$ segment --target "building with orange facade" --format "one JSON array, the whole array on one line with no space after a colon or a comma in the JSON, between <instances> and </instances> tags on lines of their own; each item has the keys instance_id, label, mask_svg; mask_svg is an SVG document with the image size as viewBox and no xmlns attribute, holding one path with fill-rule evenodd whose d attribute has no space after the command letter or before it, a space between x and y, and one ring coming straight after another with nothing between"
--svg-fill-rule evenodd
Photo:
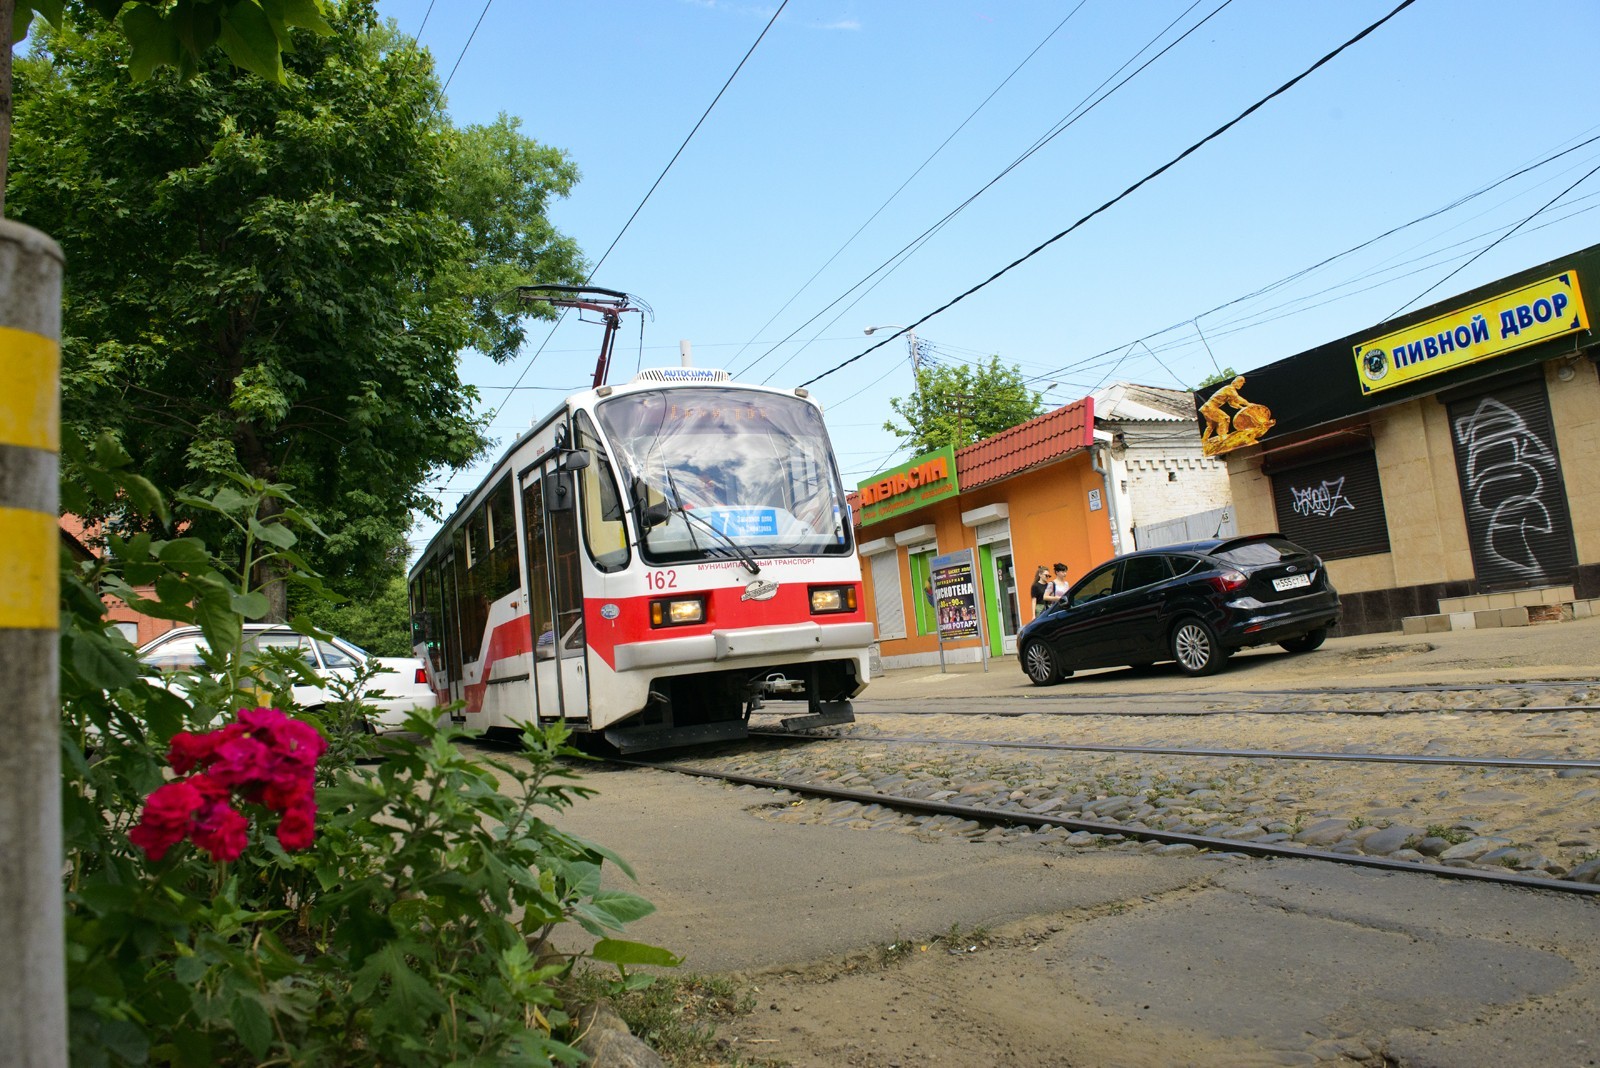
<instances>
[{"instance_id":1,"label":"building with orange facade","mask_svg":"<svg viewBox=\"0 0 1600 1068\"><path fill-rule=\"evenodd\" d=\"M876 625L880 659L889 668L938 664L941 656L940 617L952 613L933 596L936 561L969 552L980 635L942 642L945 662L959 663L1014 653L1016 632L1034 616L1029 589L1036 566L1066 563L1072 581L1112 555L1153 544L1143 532L1169 528L1194 512L1226 513L1228 485L1225 464L1201 455L1190 393L1120 383L965 447L926 454L861 482L852 502L869 612Z\"/></svg>"}]
</instances>

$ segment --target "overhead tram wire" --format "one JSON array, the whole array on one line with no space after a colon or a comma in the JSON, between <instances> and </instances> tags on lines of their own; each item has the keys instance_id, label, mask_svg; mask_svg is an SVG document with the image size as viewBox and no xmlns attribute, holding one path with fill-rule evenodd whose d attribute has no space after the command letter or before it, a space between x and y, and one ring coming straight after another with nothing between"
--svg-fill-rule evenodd
<instances>
[{"instance_id":1,"label":"overhead tram wire","mask_svg":"<svg viewBox=\"0 0 1600 1068\"><path fill-rule=\"evenodd\" d=\"M987 286L1127 197L1145 184L1164 173L1208 143L1216 139L1272 100L1283 94L1346 50L1378 29L1417 0L1403 0L1393 10L1314 63L1304 71L1247 108L1236 117L1184 150L1177 156L1141 179L1113 198L984 280L908 326L907 330L914 329ZM892 340L888 338L838 365L800 384L808 386L852 363Z\"/></svg>"},{"instance_id":2,"label":"overhead tram wire","mask_svg":"<svg viewBox=\"0 0 1600 1068\"><path fill-rule=\"evenodd\" d=\"M449 75L441 87L439 96L441 100L455 74L460 67L467 50L475 37L485 18L493 0L486 0L481 12ZM430 2L430 13L432 7Z\"/></svg>"},{"instance_id":3,"label":"overhead tram wire","mask_svg":"<svg viewBox=\"0 0 1600 1068\"><path fill-rule=\"evenodd\" d=\"M1500 237L1445 276L1391 313L1383 322L1391 320L1464 269L1515 233L1600 170L1600 165L1597 165Z\"/></svg>"},{"instance_id":4,"label":"overhead tram wire","mask_svg":"<svg viewBox=\"0 0 1600 1068\"><path fill-rule=\"evenodd\" d=\"M732 358L736 359L811 285L900 194L1032 59L1073 17L1088 0L1079 0L1078 4L1011 70L967 116L834 252L755 333ZM750 365L760 362L765 354Z\"/></svg>"},{"instance_id":5,"label":"overhead tram wire","mask_svg":"<svg viewBox=\"0 0 1600 1068\"><path fill-rule=\"evenodd\" d=\"M1430 220L1465 204L1505 184L1578 150L1600 141L1600 135L1595 135L1516 170L1435 210L1393 227L1357 244L1240 296L1146 334L1132 342L1122 343L1092 355L1035 376L1030 379L1040 381L1077 370L1086 369L1140 341L1148 341L1199 319L1268 293L1404 230ZM1319 295L1379 272L1371 272L1304 298Z\"/></svg>"},{"instance_id":6,"label":"overhead tram wire","mask_svg":"<svg viewBox=\"0 0 1600 1068\"><path fill-rule=\"evenodd\" d=\"M1472 243L1497 231L1489 231L1432 253L1347 279L1325 288L1224 323L1220 329L1213 328L1212 337L1226 337L1389 285L1400 279L1422 274L1438 265L1438 253ZM1029 376L1024 379L1029 383L1059 378L1073 372L1090 372L1110 361L1111 357L1124 350L1119 346L1073 362L1046 374ZM1153 348L1146 341L1191 321L1185 320L1127 344L1133 346L1144 344L1151 355L1192 343L1187 341L1169 342ZM1597 209L1600 204L1592 204L1541 226L1532 227L1529 232L1562 222L1574 215ZM1343 293L1338 291L1382 274L1393 274L1393 277L1375 281L1359 289ZM1328 294L1336 294L1311 304L1303 303ZM1393 273L1403 267L1411 267L1399 275ZM1125 352L1116 362L1120 363L1127 357ZM1582 199L1600 197L1598 192Z\"/></svg>"},{"instance_id":7,"label":"overhead tram wire","mask_svg":"<svg viewBox=\"0 0 1600 1068\"><path fill-rule=\"evenodd\" d=\"M789 0L782 0L768 22L678 148L600 258L585 276L584 285L588 285L625 234L688 145L783 11ZM564 308L544 340L524 365L512 388L516 388L545 349L566 315ZM489 414L490 419L499 412L497 408Z\"/></svg>"},{"instance_id":8,"label":"overhead tram wire","mask_svg":"<svg viewBox=\"0 0 1600 1068\"><path fill-rule=\"evenodd\" d=\"M1231 4L1233 0L1225 0L1206 16L1101 95L1094 96L1199 5L1201 0L1195 1L1113 72L1019 156L976 191L804 322L740 371L748 371L876 275L883 274L874 285L879 284L934 235L1003 178L1110 97ZM807 346L802 345L762 381L769 381ZM885 338L885 343L900 335L895 334Z\"/></svg>"},{"instance_id":9,"label":"overhead tram wire","mask_svg":"<svg viewBox=\"0 0 1600 1068\"><path fill-rule=\"evenodd\" d=\"M1269 102L1286 93L1322 67L1337 58L1341 53L1370 35L1383 24L1409 8L1417 0L1400 0L1400 4L1382 18L1367 27L1357 34L1297 75L1268 93L1245 110L1194 143L1132 185L1084 216L1066 229L1049 238L1012 261L976 285L929 312L906 329L915 329L940 313L945 312L1004 275L1043 251L1092 219L1131 195L1143 185L1168 171L1201 149L1257 112ZM886 337L881 341L848 359L799 385L810 385L846 367L870 353L893 341L894 337Z\"/></svg>"}]
</instances>

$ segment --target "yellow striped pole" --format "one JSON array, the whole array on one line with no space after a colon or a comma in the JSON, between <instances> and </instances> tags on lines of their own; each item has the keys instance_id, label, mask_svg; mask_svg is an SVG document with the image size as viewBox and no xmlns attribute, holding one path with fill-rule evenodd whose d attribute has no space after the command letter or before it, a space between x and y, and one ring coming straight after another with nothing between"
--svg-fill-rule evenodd
<instances>
[{"instance_id":1,"label":"yellow striped pole","mask_svg":"<svg viewBox=\"0 0 1600 1068\"><path fill-rule=\"evenodd\" d=\"M59 761L58 597L60 538L58 531L59 354L62 253L53 240L31 228L0 219L0 507L0 662L7 676L5 739L0 744L0 942L9 963L0 973L0 1030L7 1063L43 1068L63 1068L67 1063Z\"/></svg>"}]
</instances>

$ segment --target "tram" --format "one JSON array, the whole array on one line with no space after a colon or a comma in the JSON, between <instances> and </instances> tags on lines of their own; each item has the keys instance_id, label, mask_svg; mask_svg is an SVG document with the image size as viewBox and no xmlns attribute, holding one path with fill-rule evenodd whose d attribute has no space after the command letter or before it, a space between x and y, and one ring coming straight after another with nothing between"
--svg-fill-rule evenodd
<instances>
[{"instance_id":1,"label":"tram","mask_svg":"<svg viewBox=\"0 0 1600 1068\"><path fill-rule=\"evenodd\" d=\"M873 624L867 619L851 520L819 405L806 393L733 382L725 371L685 366L643 370L626 384L603 385L603 362L594 388L572 395L516 441L434 537L408 575L414 645L442 704L460 702L450 715L472 732L520 731L521 723L559 720L626 753L746 736L750 715L769 701L806 702L784 725L813 726L853 721L851 701L866 685Z\"/></svg>"}]
</instances>

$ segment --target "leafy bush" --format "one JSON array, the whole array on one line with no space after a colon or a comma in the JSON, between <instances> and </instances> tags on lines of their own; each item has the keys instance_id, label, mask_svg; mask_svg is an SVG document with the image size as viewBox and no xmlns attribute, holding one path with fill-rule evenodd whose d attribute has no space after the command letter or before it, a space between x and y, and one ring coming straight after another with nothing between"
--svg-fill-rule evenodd
<instances>
[{"instance_id":1,"label":"leafy bush","mask_svg":"<svg viewBox=\"0 0 1600 1068\"><path fill-rule=\"evenodd\" d=\"M225 572L197 540L142 535L113 541L106 561L63 565L62 675L67 946L72 1057L75 1064L546 1064L578 1061L556 985L577 959L549 953L547 938L558 925L574 923L597 940L584 955L619 968L622 988L641 985L629 966L677 964L666 950L609 937L653 908L634 894L600 889L606 860L633 874L613 853L557 829L548 819L591 791L578 785L564 728L526 729L521 760L469 756L452 729L418 713L398 741L335 730L333 747L317 756L314 835L287 821L302 788L276 759L304 760L311 726L267 712L243 712L267 698L284 709L292 663L258 661L242 646L240 623L263 606L248 587L249 555L237 573ZM104 624L101 594L110 591L146 611L205 627L214 660L178 694L141 674L132 646ZM269 498L293 508L284 488L243 480L191 505L225 512L280 564L297 565L290 528L258 532L257 509ZM106 440L79 454L129 506L161 507L151 488L126 472L127 456ZM207 804L224 804L237 820L175 788L173 772L206 779ZM244 740L259 747L244 756L218 748Z\"/></svg>"}]
</instances>

